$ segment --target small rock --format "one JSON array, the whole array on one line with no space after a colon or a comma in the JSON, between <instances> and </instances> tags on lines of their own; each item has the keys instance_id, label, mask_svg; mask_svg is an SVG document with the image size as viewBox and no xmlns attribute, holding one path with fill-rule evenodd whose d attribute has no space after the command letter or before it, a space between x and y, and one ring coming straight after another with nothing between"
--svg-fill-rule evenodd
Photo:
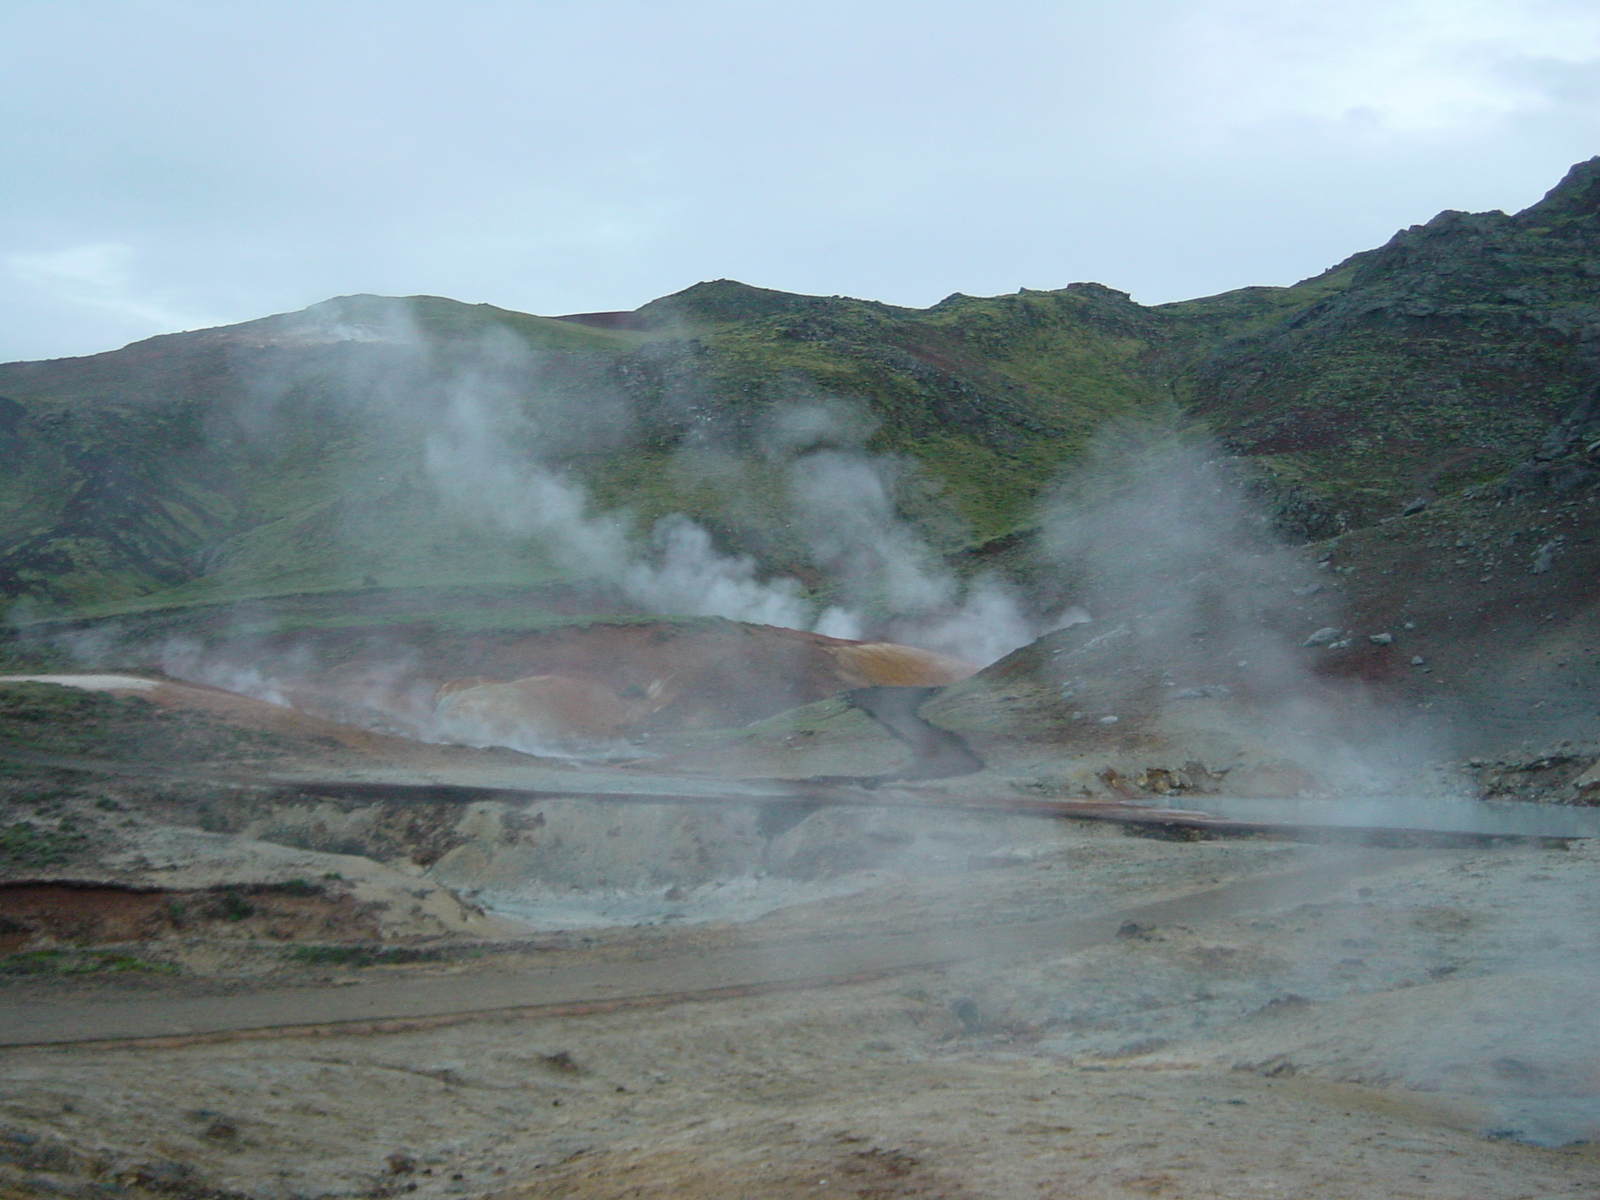
<instances>
[{"instance_id":1,"label":"small rock","mask_svg":"<svg viewBox=\"0 0 1600 1200\"><path fill-rule=\"evenodd\" d=\"M1399 514L1403 517L1413 515L1423 511L1428 507L1429 501L1424 497L1419 497L1414 499L1404 506Z\"/></svg>"},{"instance_id":2,"label":"small rock","mask_svg":"<svg viewBox=\"0 0 1600 1200\"><path fill-rule=\"evenodd\" d=\"M1288 993L1269 1001L1259 1012L1264 1013L1303 1010L1311 1007L1311 1001L1298 993Z\"/></svg>"},{"instance_id":3,"label":"small rock","mask_svg":"<svg viewBox=\"0 0 1600 1200\"><path fill-rule=\"evenodd\" d=\"M1389 645L1394 641L1393 634L1386 632L1381 632L1369 635L1368 641L1376 645Z\"/></svg>"},{"instance_id":4,"label":"small rock","mask_svg":"<svg viewBox=\"0 0 1600 1200\"><path fill-rule=\"evenodd\" d=\"M171 1161L155 1161L137 1164L124 1173L124 1177L129 1181L166 1192L178 1192L187 1185L194 1173L193 1168L183 1163Z\"/></svg>"},{"instance_id":5,"label":"small rock","mask_svg":"<svg viewBox=\"0 0 1600 1200\"><path fill-rule=\"evenodd\" d=\"M1232 694L1231 689L1223 685L1203 685L1195 687L1184 688L1173 693L1173 699L1189 699L1219 697L1226 697Z\"/></svg>"},{"instance_id":6,"label":"small rock","mask_svg":"<svg viewBox=\"0 0 1600 1200\"><path fill-rule=\"evenodd\" d=\"M1335 627L1324 627L1319 629L1306 638L1302 645L1307 647L1324 646L1337 641L1342 631Z\"/></svg>"},{"instance_id":7,"label":"small rock","mask_svg":"<svg viewBox=\"0 0 1600 1200\"><path fill-rule=\"evenodd\" d=\"M966 1032L970 1033L977 1032L982 1026L981 1015L977 1004L972 998L962 997L952 1000L949 1004L949 1008L953 1016L960 1021Z\"/></svg>"},{"instance_id":8,"label":"small rock","mask_svg":"<svg viewBox=\"0 0 1600 1200\"><path fill-rule=\"evenodd\" d=\"M384 1161L389 1174L394 1175L410 1174L416 1171L418 1164L417 1160L411 1155L401 1152L395 1152L388 1155Z\"/></svg>"},{"instance_id":9,"label":"small rock","mask_svg":"<svg viewBox=\"0 0 1600 1200\"><path fill-rule=\"evenodd\" d=\"M1425 659L1419 655L1417 656L1413 656L1410 660L1410 665L1415 666L1420 666L1424 665Z\"/></svg>"},{"instance_id":10,"label":"small rock","mask_svg":"<svg viewBox=\"0 0 1600 1200\"><path fill-rule=\"evenodd\" d=\"M540 1056L545 1066L560 1073L567 1074L582 1074L582 1068L567 1051L559 1051L555 1053Z\"/></svg>"},{"instance_id":11,"label":"small rock","mask_svg":"<svg viewBox=\"0 0 1600 1200\"><path fill-rule=\"evenodd\" d=\"M1105 725L1115 724L1119 721L1119 717L1115 715L1108 715L1100 718L1098 723Z\"/></svg>"}]
</instances>

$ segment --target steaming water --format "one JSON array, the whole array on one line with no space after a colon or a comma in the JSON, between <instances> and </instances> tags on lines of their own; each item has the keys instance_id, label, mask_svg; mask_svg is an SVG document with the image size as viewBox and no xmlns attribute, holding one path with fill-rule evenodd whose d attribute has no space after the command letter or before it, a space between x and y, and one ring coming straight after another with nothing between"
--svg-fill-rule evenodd
<instances>
[{"instance_id":1,"label":"steaming water","mask_svg":"<svg viewBox=\"0 0 1600 1200\"><path fill-rule=\"evenodd\" d=\"M1370 827L1512 836L1582 838L1600 838L1600 809L1513 802L1485 802L1476 800L1410 796L1328 800L1278 799L1246 799L1208 795L1197 809L1232 820L1279 824L1333 827Z\"/></svg>"}]
</instances>

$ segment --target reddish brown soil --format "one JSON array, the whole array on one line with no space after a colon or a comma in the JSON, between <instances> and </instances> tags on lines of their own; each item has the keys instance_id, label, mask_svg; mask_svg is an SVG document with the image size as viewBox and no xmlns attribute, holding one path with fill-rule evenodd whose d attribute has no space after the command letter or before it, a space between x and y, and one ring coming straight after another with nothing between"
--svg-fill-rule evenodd
<instances>
[{"instance_id":1,"label":"reddish brown soil","mask_svg":"<svg viewBox=\"0 0 1600 1200\"><path fill-rule=\"evenodd\" d=\"M1512 752L1526 739L1533 751L1549 750L1569 738L1592 747L1600 729L1594 697L1600 681L1600 610L1595 583L1600 577L1600 541L1595 538L1596 496L1560 501L1498 500L1450 501L1408 518L1392 520L1325 544L1329 563L1322 578L1343 612L1333 620L1350 632L1346 650L1305 650L1323 677L1372 684L1406 707L1421 706L1449 714L1459 753L1494 755ZM1391 633L1391 644L1373 645L1368 634Z\"/></svg>"},{"instance_id":2,"label":"reddish brown soil","mask_svg":"<svg viewBox=\"0 0 1600 1200\"><path fill-rule=\"evenodd\" d=\"M238 651L218 650L217 659L283 680L288 698L299 708L339 724L409 732L430 720L438 695L451 687L553 675L601 685L625 701L643 697L655 682L668 681L673 698L648 719L648 728L694 729L743 724L859 686L941 686L970 673L970 665L922 651L879 643L859 643L793 630L709 618L701 622L597 622L522 633L442 634L418 625L289 634L263 640ZM297 660L318 662L322 666L296 674L289 664Z\"/></svg>"},{"instance_id":3,"label":"reddish brown soil","mask_svg":"<svg viewBox=\"0 0 1600 1200\"><path fill-rule=\"evenodd\" d=\"M223 934L229 937L273 940L368 941L380 936L374 912L348 896L306 888L239 887L197 890L135 889L108 885L49 882L0 884L0 954L64 943L84 946Z\"/></svg>"},{"instance_id":4,"label":"reddish brown soil","mask_svg":"<svg viewBox=\"0 0 1600 1200\"><path fill-rule=\"evenodd\" d=\"M205 685L164 681L153 689L124 693L148 700L162 708L206 713L229 724L293 737L331 741L348 748L370 753L385 749L398 750L404 745L397 740L287 707L269 703Z\"/></svg>"}]
</instances>

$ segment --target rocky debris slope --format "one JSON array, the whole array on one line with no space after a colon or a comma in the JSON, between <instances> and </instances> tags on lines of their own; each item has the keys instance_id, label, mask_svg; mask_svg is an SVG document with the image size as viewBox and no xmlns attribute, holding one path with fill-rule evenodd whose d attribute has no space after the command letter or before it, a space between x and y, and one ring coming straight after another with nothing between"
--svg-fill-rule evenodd
<instances>
[{"instance_id":1,"label":"rocky debris slope","mask_svg":"<svg viewBox=\"0 0 1600 1200\"><path fill-rule=\"evenodd\" d=\"M1582 452L1598 435L1592 398L1600 368L1600 158L1577 165L1541 202L1515 215L1447 211L1332 269L1346 285L1296 313L1219 345L1195 370L1194 410L1214 425L1233 449L1288 482L1309 484L1335 527L1306 529L1312 539L1359 527L1512 470L1520 486L1582 470ZM1545 465L1520 466L1531 453Z\"/></svg>"},{"instance_id":2,"label":"rocky debris slope","mask_svg":"<svg viewBox=\"0 0 1600 1200\"><path fill-rule=\"evenodd\" d=\"M1593 804L1600 757L1600 618L1592 581L1600 576L1600 476L1579 476L1561 491L1496 486L1444 499L1290 553L1268 544L1235 547L1175 513L1171 545L1153 534L1104 565L1100 596L1087 592L1094 618L1059 629L928 700L921 715L959 734L988 765L990 772L957 781L962 789L1122 799L1392 795L1428 795ZM730 770L754 774L879 774L905 763L903 747L843 704L825 702L718 739Z\"/></svg>"}]
</instances>

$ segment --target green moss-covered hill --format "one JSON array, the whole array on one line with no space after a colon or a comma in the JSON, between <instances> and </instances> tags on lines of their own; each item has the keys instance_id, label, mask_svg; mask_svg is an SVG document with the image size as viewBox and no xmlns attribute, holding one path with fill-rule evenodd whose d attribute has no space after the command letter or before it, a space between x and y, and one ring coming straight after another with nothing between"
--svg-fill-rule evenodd
<instances>
[{"instance_id":1,"label":"green moss-covered hill","mask_svg":"<svg viewBox=\"0 0 1600 1200\"><path fill-rule=\"evenodd\" d=\"M1192 411L1223 432L1232 449L1289 480L1303 481L1335 505L1347 526L1364 526L1415 499L1428 499L1499 478L1519 466L1517 486L1573 484L1600 429L1593 397L1600 378L1600 158L1576 166L1541 202L1516 215L1448 211L1395 235L1384 247L1356 255L1331 273L1342 285L1269 325L1222 340L1196 362L1186 388Z\"/></svg>"},{"instance_id":2,"label":"green moss-covered hill","mask_svg":"<svg viewBox=\"0 0 1600 1200\"><path fill-rule=\"evenodd\" d=\"M550 550L552 511L613 542L642 538L658 518L681 511L709 530L719 551L753 555L760 573L787 573L824 599L832 585L795 510L795 461L836 451L872 462L895 512L939 555L970 564L1029 530L1038 498L1109 419L1187 411L1247 461L1286 530L1306 539L1372 523L1418 498L1512 477L1540 487L1592 469L1584 457L1600 417L1585 404L1600 376L1600 158L1577 166L1543 202L1518 215L1445 213L1308 281L1148 308L1098 283L982 299L957 294L924 311L847 298L790 295L725 280L700 284L631 312L551 319L437 298L347 297L237 326L159 337L88 358L0 365L0 599L27 601L33 612L113 612L137 607L379 589L546 588L580 595L596 571L580 552Z\"/></svg>"}]
</instances>

